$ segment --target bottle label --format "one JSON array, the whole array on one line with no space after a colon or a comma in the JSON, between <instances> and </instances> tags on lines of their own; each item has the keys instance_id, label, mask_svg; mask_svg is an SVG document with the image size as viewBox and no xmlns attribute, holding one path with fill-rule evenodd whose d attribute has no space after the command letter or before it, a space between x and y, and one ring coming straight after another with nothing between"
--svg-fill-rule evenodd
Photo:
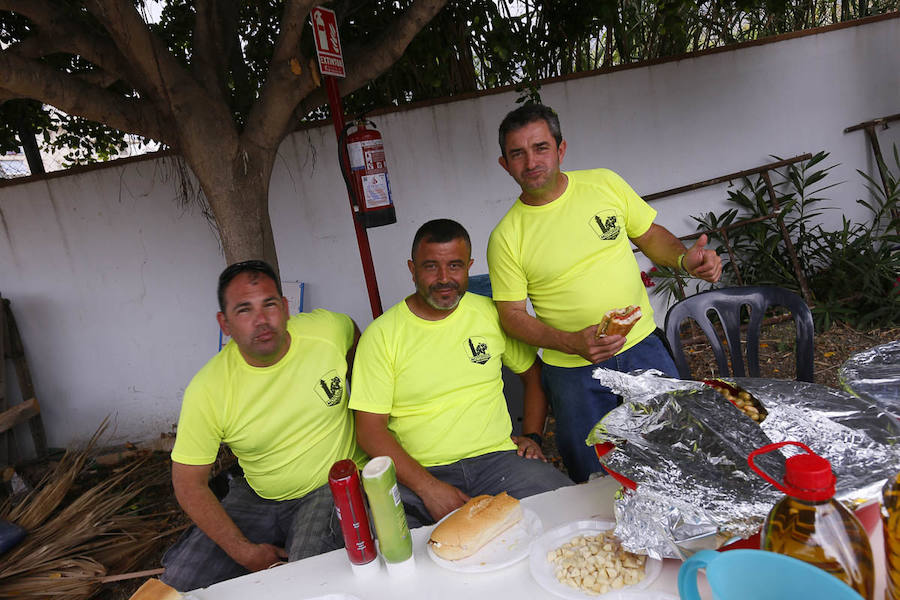
<instances>
[{"instance_id":1,"label":"bottle label","mask_svg":"<svg viewBox=\"0 0 900 600\"><path fill-rule=\"evenodd\" d=\"M391 493L393 497L395 506L399 505L401 502L401 498L398 486L396 484L391 488Z\"/></svg>"}]
</instances>

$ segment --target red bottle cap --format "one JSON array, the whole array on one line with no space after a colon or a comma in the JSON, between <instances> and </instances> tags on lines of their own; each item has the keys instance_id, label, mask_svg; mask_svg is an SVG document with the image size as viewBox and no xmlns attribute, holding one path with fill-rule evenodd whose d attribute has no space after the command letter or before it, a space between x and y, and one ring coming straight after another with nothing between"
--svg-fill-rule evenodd
<instances>
[{"instance_id":1,"label":"red bottle cap","mask_svg":"<svg viewBox=\"0 0 900 600\"><path fill-rule=\"evenodd\" d=\"M788 495L798 499L809 501L823 501L832 498L835 492L835 478L828 460L816 454L804 444L792 441L788 441L779 443L767 445L751 453L748 457L748 462L751 468L764 479ZM771 477L756 466L754 459L758 456L772 451L786 445L793 445L802 448L806 453L793 456L786 459L784 483L777 482Z\"/></svg>"}]
</instances>

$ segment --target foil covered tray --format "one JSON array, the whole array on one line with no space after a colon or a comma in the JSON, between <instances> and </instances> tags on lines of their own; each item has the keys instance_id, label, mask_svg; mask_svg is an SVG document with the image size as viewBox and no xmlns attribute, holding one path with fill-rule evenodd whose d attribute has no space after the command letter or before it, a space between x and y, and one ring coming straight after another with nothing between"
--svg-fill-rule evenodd
<instances>
[{"instance_id":1,"label":"foil covered tray","mask_svg":"<svg viewBox=\"0 0 900 600\"><path fill-rule=\"evenodd\" d=\"M878 499L883 482L900 471L900 425L895 418L874 405L848 393L820 385L792 381L746 378L722 380L726 385L748 392L767 415L757 423L714 388L701 382L670 379L655 371L628 374L598 368L593 375L625 400L594 427L587 443L613 443L617 447L601 459L611 470L637 483L637 489L623 491L616 500L617 535L628 550L656 557L685 557L700 549L718 547L736 538L748 538L758 531L771 508L783 495L752 472L745 461L751 451L770 443L791 440L802 442L830 461L837 480L836 497L853 507ZM775 452L765 456L759 465L776 479L783 478L785 456Z\"/></svg>"},{"instance_id":2,"label":"foil covered tray","mask_svg":"<svg viewBox=\"0 0 900 600\"><path fill-rule=\"evenodd\" d=\"M839 368L838 377L843 387L860 398L877 406L896 417L900 417L900 339L854 354Z\"/></svg>"}]
</instances>

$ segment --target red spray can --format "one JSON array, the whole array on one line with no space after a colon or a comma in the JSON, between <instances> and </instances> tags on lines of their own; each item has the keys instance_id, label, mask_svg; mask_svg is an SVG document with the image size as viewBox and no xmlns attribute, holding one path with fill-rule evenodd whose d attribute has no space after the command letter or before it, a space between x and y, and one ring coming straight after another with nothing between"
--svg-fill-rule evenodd
<instances>
[{"instance_id":1,"label":"red spray can","mask_svg":"<svg viewBox=\"0 0 900 600\"><path fill-rule=\"evenodd\" d=\"M346 459L334 463L329 472L329 484L333 497L337 516L340 523L347 553L352 566L367 565L375 560L377 554L362 493L357 467L352 460Z\"/></svg>"}]
</instances>

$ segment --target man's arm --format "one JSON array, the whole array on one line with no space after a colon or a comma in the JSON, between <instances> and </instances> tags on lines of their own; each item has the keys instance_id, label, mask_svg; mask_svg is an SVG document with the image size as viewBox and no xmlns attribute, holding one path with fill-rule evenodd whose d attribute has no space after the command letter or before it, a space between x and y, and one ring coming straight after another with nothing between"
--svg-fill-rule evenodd
<instances>
[{"instance_id":1,"label":"man's arm","mask_svg":"<svg viewBox=\"0 0 900 600\"><path fill-rule=\"evenodd\" d=\"M539 356L527 370L519 374L524 386L522 436L512 436L513 441L518 445L518 455L528 458L538 459L547 462L540 445L525 435L536 434L542 437L548 410L548 402L540 380L541 361Z\"/></svg>"},{"instance_id":2,"label":"man's arm","mask_svg":"<svg viewBox=\"0 0 900 600\"><path fill-rule=\"evenodd\" d=\"M268 544L256 544L249 541L233 522L208 486L208 479L212 465L188 465L172 461L172 480L176 498L181 507L198 527L202 531L234 560L252 572L265 569L288 557L284 549Z\"/></svg>"},{"instance_id":3,"label":"man's arm","mask_svg":"<svg viewBox=\"0 0 900 600\"><path fill-rule=\"evenodd\" d=\"M681 267L691 276L711 282L719 281L722 272L721 259L716 252L705 248L708 241L706 234L701 235L694 245L688 250L680 240L665 228L653 223L646 233L631 240L652 262L658 265L677 269ZM684 254L683 263L679 266L679 257Z\"/></svg>"},{"instance_id":4,"label":"man's arm","mask_svg":"<svg viewBox=\"0 0 900 600\"><path fill-rule=\"evenodd\" d=\"M441 481L433 476L403 449L387 428L389 415L356 410L357 441L362 449L370 456L388 456L393 460L399 482L410 489L421 498L430 514L436 521L464 504L470 498L459 489Z\"/></svg>"},{"instance_id":5,"label":"man's arm","mask_svg":"<svg viewBox=\"0 0 900 600\"><path fill-rule=\"evenodd\" d=\"M576 354L592 363L602 362L613 356L624 346L626 338L618 335L596 337L597 323L579 331L567 332L549 326L527 312L525 299L520 301L495 301L503 328L509 335L536 347L549 348L569 354Z\"/></svg>"}]
</instances>

